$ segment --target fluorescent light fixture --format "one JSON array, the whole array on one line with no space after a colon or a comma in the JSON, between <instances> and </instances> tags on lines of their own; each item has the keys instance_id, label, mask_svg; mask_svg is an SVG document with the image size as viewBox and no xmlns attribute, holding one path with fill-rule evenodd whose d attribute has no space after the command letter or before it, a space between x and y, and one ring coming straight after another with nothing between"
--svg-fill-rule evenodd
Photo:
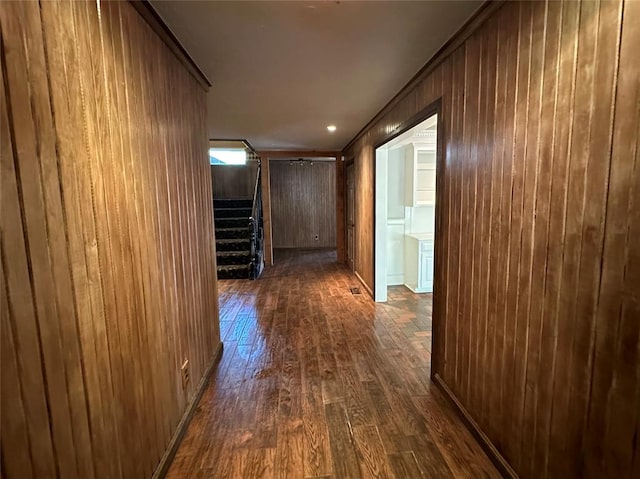
<instances>
[{"instance_id":1,"label":"fluorescent light fixture","mask_svg":"<svg viewBox=\"0 0 640 479\"><path fill-rule=\"evenodd\" d=\"M247 161L246 149L215 148L209 148L210 165L218 165L222 164L227 165L245 165Z\"/></svg>"},{"instance_id":2,"label":"fluorescent light fixture","mask_svg":"<svg viewBox=\"0 0 640 479\"><path fill-rule=\"evenodd\" d=\"M332 133L336 131L336 126L334 125L329 125L328 127L327 125L327 130Z\"/></svg>"}]
</instances>

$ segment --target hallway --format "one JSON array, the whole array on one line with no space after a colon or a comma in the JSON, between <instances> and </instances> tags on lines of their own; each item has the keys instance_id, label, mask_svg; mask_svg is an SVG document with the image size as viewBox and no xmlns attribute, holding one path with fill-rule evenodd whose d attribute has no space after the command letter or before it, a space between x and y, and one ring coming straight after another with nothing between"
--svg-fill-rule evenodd
<instances>
[{"instance_id":1,"label":"hallway","mask_svg":"<svg viewBox=\"0 0 640 479\"><path fill-rule=\"evenodd\" d=\"M224 343L224 354L203 396L167 474L167 478L336 478L501 477L438 389L429 381L430 351L430 295L416 296L403 287L390 288L388 304L375 304L363 289L361 294L352 294L349 288L361 285L343 266L336 263L334 251L277 252L276 266L267 269L259 281L231 280L219 282L221 339Z\"/></svg>"}]
</instances>

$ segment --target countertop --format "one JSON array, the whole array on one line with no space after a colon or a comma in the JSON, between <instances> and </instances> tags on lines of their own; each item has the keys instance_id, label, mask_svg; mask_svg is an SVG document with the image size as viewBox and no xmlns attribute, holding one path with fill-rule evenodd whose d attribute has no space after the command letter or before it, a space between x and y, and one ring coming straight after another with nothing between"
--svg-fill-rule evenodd
<instances>
[{"instance_id":1,"label":"countertop","mask_svg":"<svg viewBox=\"0 0 640 479\"><path fill-rule=\"evenodd\" d=\"M406 236L416 239L420 241L429 240L433 240L434 238L434 234L432 233L408 233L410 234L406 234Z\"/></svg>"}]
</instances>

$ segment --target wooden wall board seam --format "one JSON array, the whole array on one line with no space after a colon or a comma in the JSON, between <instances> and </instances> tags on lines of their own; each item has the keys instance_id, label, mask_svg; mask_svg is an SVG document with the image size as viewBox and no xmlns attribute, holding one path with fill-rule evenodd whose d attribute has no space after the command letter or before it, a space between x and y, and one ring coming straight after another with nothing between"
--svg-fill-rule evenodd
<instances>
[{"instance_id":1,"label":"wooden wall board seam","mask_svg":"<svg viewBox=\"0 0 640 479\"><path fill-rule=\"evenodd\" d=\"M471 36L474 32L482 27L487 18L494 14L502 7L503 0L497 0L495 1L486 1L448 41L443 46L421 69L408 83L404 85L396 95L366 124L342 150L344 152L349 150L366 135L369 130L386 115L392 114L393 110L400 102L404 100L408 92L414 89L419 83L427 78L435 68L452 56L455 51L463 45L466 39Z\"/></svg>"},{"instance_id":2,"label":"wooden wall board seam","mask_svg":"<svg viewBox=\"0 0 640 479\"><path fill-rule=\"evenodd\" d=\"M165 476L191 421L202 396L208 386L213 370L220 362L223 353L224 343L220 342L215 353L202 378L195 390L196 391L180 420L175 430L163 455L153 473L152 479L163 479Z\"/></svg>"},{"instance_id":3,"label":"wooden wall board seam","mask_svg":"<svg viewBox=\"0 0 640 479\"><path fill-rule=\"evenodd\" d=\"M167 25L166 24L156 10L148 0L128 0L131 4L144 20L152 29L190 73L193 77L205 91L208 91L212 84Z\"/></svg>"},{"instance_id":4,"label":"wooden wall board seam","mask_svg":"<svg viewBox=\"0 0 640 479\"><path fill-rule=\"evenodd\" d=\"M633 231L634 210L628 211L626 202L634 198L636 186L615 175L630 176L635 159L629 150L637 141L638 132L631 127L637 108L638 61L626 53L639 21L635 1L607 2L518 2L502 4L437 67L402 91L358 136L342 154L356 159L356 272L368 285L373 285L374 210L367 202L374 192L374 147L386 138L388 129L410 120L425 105L442 95L445 129L445 176L438 203L446 209L437 213L447 244L435 248L443 269L434 273L445 298L434 300L434 314L446 314L441 337L434 337L434 349L443 351L443 360L434 363L435 370L521 477L629 475L636 465L631 437L637 433L635 370L629 365L634 363L638 331L629 318L635 310L626 290L637 281L633 247L622 257L622 231ZM625 271L624 279L610 270ZM603 326L609 317L612 329Z\"/></svg>"},{"instance_id":5,"label":"wooden wall board seam","mask_svg":"<svg viewBox=\"0 0 640 479\"><path fill-rule=\"evenodd\" d=\"M492 462L505 478L514 479L520 478L514 469L510 465L493 444L463 405L454 393L450 389L437 372L434 376L434 381L444 394L448 401L452 404L463 420L473 435L477 440L489 458Z\"/></svg>"},{"instance_id":6,"label":"wooden wall board seam","mask_svg":"<svg viewBox=\"0 0 640 479\"><path fill-rule=\"evenodd\" d=\"M39 477L150 476L207 365L219 340L215 275L213 251L213 216L206 150L204 91L128 2L77 3L60 0L56 2L0 3L0 42L2 62L2 128L19 127L16 162L36 158L21 172L3 175L3 229L8 205L14 203L19 237L2 236L3 285L11 299L24 297L19 310L3 310L2 323L19 317L18 343L11 360L20 367L17 411L24 410L30 465L25 465L24 455L1 475L15 478L16 466ZM192 381L182 390L178 362L181 357L189 357ZM8 442L3 421L3 463L22 442ZM15 102L27 98L31 107L12 111L4 102L9 98ZM28 187L21 192L4 187L10 176ZM36 307L47 328L37 331ZM6 154L3 140L2 167L16 154ZM28 281L19 280L17 273L30 275ZM180 92L176 98L166 95L168 91ZM43 358L25 362L26 355Z\"/></svg>"},{"instance_id":7,"label":"wooden wall board seam","mask_svg":"<svg viewBox=\"0 0 640 479\"><path fill-rule=\"evenodd\" d=\"M530 252L528 261L527 298L525 318L527 326L524 338L524 370L521 381L522 397L520 411L522 430L525 426L525 411L527 404L527 378L529 362L529 350L531 327L531 318L532 288L535 253L533 244L538 224L536 210L538 198L540 170L540 122L542 118L543 101L542 100L545 78L546 35L548 3L544 2L544 16L534 14L533 18L543 23L542 32L534 26L535 22L532 23L533 34L541 33L542 41L532 42L540 45L538 56L541 56L539 63L534 70L542 70L537 89L533 87L533 95L537 97L537 106L533 109L536 117L533 121L537 121L533 148L528 151L534 151L535 155L529 162L534 161L534 176L532 188L533 196L530 206L531 208L527 215L530 220L530 232L527 236L531 243L529 248ZM527 457L524 445L524 434L521 435L520 457ZM538 9L541 4L537 4Z\"/></svg>"},{"instance_id":8,"label":"wooden wall board seam","mask_svg":"<svg viewBox=\"0 0 640 479\"><path fill-rule=\"evenodd\" d=\"M336 247L336 223L335 219L336 205L336 162L307 162L303 163L273 160L269 160L271 222L274 248L291 247L309 248L320 247Z\"/></svg>"}]
</instances>

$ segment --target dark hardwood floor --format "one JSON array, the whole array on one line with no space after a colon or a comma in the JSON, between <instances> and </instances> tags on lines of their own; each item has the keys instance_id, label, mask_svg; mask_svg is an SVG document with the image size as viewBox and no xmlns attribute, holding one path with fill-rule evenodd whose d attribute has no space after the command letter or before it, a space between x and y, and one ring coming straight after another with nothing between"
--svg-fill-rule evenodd
<instances>
[{"instance_id":1,"label":"dark hardwood floor","mask_svg":"<svg viewBox=\"0 0 640 479\"><path fill-rule=\"evenodd\" d=\"M353 295L349 288L360 286L356 278L335 261L334 251L276 251L276 266L267 269L260 280L220 280L221 334L225 351L170 467L167 478L462 478L501 477L437 388L429 381L431 295L416 295L403 287L390 288L388 304L377 304L365 293Z\"/></svg>"}]
</instances>

